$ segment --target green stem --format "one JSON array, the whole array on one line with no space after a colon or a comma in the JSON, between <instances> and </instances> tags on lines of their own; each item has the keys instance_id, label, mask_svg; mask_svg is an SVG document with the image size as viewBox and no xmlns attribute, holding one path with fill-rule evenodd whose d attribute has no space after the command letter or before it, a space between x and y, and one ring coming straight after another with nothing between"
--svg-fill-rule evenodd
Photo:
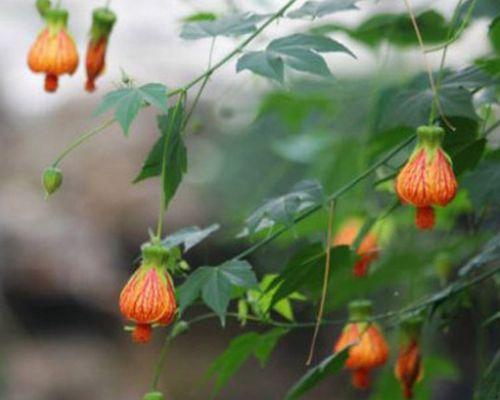
<instances>
[{"instance_id":1,"label":"green stem","mask_svg":"<svg viewBox=\"0 0 500 400\"><path fill-rule=\"evenodd\" d=\"M56 168L60 162L69 154L82 144L87 141L91 138L96 135L110 126L115 122L115 118L111 118L100 125L88 131L77 137L77 139L72 142L69 146L64 149L52 164Z\"/></svg>"},{"instance_id":2,"label":"green stem","mask_svg":"<svg viewBox=\"0 0 500 400\"><path fill-rule=\"evenodd\" d=\"M151 392L157 391L159 382L168 351L169 346L173 338L173 337L170 333L165 339L165 340L159 355L158 361L155 367L153 378L151 384Z\"/></svg>"},{"instance_id":3,"label":"green stem","mask_svg":"<svg viewBox=\"0 0 500 400\"><path fill-rule=\"evenodd\" d=\"M170 135L176 120L177 114L183 102L185 96L184 92L179 98L174 109L172 117L169 125L165 134L163 149L160 180L161 184L161 198L159 211L158 216L156 237L159 241L161 238L163 227L167 202L165 190L165 181L167 169L168 143L169 134Z\"/></svg>"},{"instance_id":4,"label":"green stem","mask_svg":"<svg viewBox=\"0 0 500 400\"><path fill-rule=\"evenodd\" d=\"M337 199L347 192L353 187L366 178L380 166L390 159L413 141L416 135L412 135L403 141L392 150L384 157L372 165L363 172L329 196L327 198L325 202L327 203ZM284 226L267 237L256 243L252 246L233 257L233 260L239 260L244 258L271 242L285 232L291 228L288 226ZM305 219L319 210L324 206L320 204L312 207L294 219L292 226Z\"/></svg>"}]
</instances>

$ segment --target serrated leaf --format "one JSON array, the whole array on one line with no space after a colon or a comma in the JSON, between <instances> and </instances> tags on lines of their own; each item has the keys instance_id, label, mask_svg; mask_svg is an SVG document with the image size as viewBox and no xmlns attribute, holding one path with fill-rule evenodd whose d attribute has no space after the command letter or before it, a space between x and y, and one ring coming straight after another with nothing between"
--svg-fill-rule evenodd
<instances>
[{"instance_id":1,"label":"serrated leaf","mask_svg":"<svg viewBox=\"0 0 500 400\"><path fill-rule=\"evenodd\" d=\"M359 9L354 5L360 0L325 0L321 1L308 1L299 8L287 14L287 17L292 18L302 18L306 17L311 18L319 18L336 12L348 10L354 10Z\"/></svg>"},{"instance_id":2,"label":"serrated leaf","mask_svg":"<svg viewBox=\"0 0 500 400\"><path fill-rule=\"evenodd\" d=\"M265 15L260 15L249 12L237 14L214 19L186 23L182 28L180 36L187 40L194 40L202 38L222 36L237 36L250 33L256 30L256 24L267 16Z\"/></svg>"},{"instance_id":3,"label":"serrated leaf","mask_svg":"<svg viewBox=\"0 0 500 400\"><path fill-rule=\"evenodd\" d=\"M295 400L300 398L307 392L316 386L320 382L328 376L341 370L343 367L347 359L350 347L346 347L345 349L326 358L316 366L308 370L306 374L290 389L285 397L285 400Z\"/></svg>"},{"instance_id":4,"label":"serrated leaf","mask_svg":"<svg viewBox=\"0 0 500 400\"><path fill-rule=\"evenodd\" d=\"M114 108L114 116L120 125L125 135L128 135L131 124L142 106L147 105L152 105L164 112L167 112L167 89L163 84L155 83L151 83L138 87L133 87L121 88L106 94L95 111L94 115L100 115Z\"/></svg>"},{"instance_id":5,"label":"serrated leaf","mask_svg":"<svg viewBox=\"0 0 500 400\"><path fill-rule=\"evenodd\" d=\"M326 36L306 34L295 34L276 39L269 43L266 49L261 51L248 53L244 55L238 60L237 67L237 72L247 69L259 75L273 79L279 82L283 82L283 64L296 71L305 72L325 77L331 76L331 73L321 53L330 52L343 52L355 57L353 53L347 48L338 42Z\"/></svg>"},{"instance_id":6,"label":"serrated leaf","mask_svg":"<svg viewBox=\"0 0 500 400\"><path fill-rule=\"evenodd\" d=\"M266 364L271 353L280 338L286 334L288 330L281 328L275 328L265 333L261 334L254 332L247 333L239 336L233 339L227 348L212 364L208 372L209 376L216 376L215 387L215 393L219 392L222 387L225 386L232 376L236 373L252 354L259 360L262 367Z\"/></svg>"},{"instance_id":7,"label":"serrated leaf","mask_svg":"<svg viewBox=\"0 0 500 400\"><path fill-rule=\"evenodd\" d=\"M207 306L213 310L220 318L222 325L225 324L226 311L230 300L233 287L246 288L251 288L256 287L257 281L254 273L249 263L245 261L232 260L215 267L204 266L195 270L178 289L179 305L179 309L181 313L200 295Z\"/></svg>"},{"instance_id":8,"label":"serrated leaf","mask_svg":"<svg viewBox=\"0 0 500 400\"><path fill-rule=\"evenodd\" d=\"M220 228L220 224L213 224L204 229L201 229L197 226L195 226L184 228L169 235L162 241L162 245L168 249L176 246L183 245L184 247L184 252L186 252L193 247L202 241L214 232Z\"/></svg>"},{"instance_id":9,"label":"serrated leaf","mask_svg":"<svg viewBox=\"0 0 500 400\"><path fill-rule=\"evenodd\" d=\"M263 229L269 228L277 224L291 225L296 215L301 212L313 206L320 204L324 201L324 195L322 186L316 181L303 181L294 186L290 192L278 197L272 199L263 204L248 217L246 221L246 229L238 236L243 236L257 232Z\"/></svg>"},{"instance_id":10,"label":"serrated leaf","mask_svg":"<svg viewBox=\"0 0 500 400\"><path fill-rule=\"evenodd\" d=\"M181 130L183 118L183 109L180 105L175 112L176 107L171 107L166 115L162 115L158 117L158 125L161 135L152 148L146 159L139 173L133 182L136 183L148 178L161 175L164 151L167 151L165 177L163 184L163 188L167 205L173 197L183 177L187 170L187 151L181 135Z\"/></svg>"}]
</instances>

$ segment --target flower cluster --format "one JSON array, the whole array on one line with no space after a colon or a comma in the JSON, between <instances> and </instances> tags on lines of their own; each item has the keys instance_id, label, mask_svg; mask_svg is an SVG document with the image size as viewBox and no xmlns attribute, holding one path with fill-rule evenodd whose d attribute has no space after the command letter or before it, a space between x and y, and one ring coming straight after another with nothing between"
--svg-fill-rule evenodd
<instances>
[{"instance_id":1,"label":"flower cluster","mask_svg":"<svg viewBox=\"0 0 500 400\"><path fill-rule=\"evenodd\" d=\"M33 72L45 74L45 91L54 93L58 87L59 76L66 74L73 75L78 67L79 57L75 41L67 29L69 14L67 10L60 8L50 8L50 1L37 1L37 7L46 24L31 47L28 54L28 66ZM94 9L90 39L87 52L86 63L88 80L85 86L88 91L93 91L95 87L94 82L96 78L104 70L106 49L110 33L116 20L115 14L107 8Z\"/></svg>"},{"instance_id":2,"label":"flower cluster","mask_svg":"<svg viewBox=\"0 0 500 400\"><path fill-rule=\"evenodd\" d=\"M422 126L417 129L418 142L411 156L396 178L396 191L402 202L410 204L417 208L415 223L421 229L432 229L435 223L434 206L445 206L453 200L457 191L457 182L452 167L450 158L442 148L441 143L444 132L443 128L432 126Z\"/></svg>"}]
</instances>

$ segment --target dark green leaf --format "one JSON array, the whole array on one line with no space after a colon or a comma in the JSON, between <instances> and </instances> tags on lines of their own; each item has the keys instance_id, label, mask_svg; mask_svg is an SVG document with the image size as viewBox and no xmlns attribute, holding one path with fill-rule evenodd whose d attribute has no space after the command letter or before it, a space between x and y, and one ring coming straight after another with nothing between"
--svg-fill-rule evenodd
<instances>
[{"instance_id":1,"label":"dark green leaf","mask_svg":"<svg viewBox=\"0 0 500 400\"><path fill-rule=\"evenodd\" d=\"M121 88L106 94L97 108L94 114L99 115L114 108L114 117L119 123L125 135L128 135L131 123L135 118L140 108L145 105L152 105L165 112L167 111L167 89L163 84L155 83L151 83L136 88L136 87Z\"/></svg>"},{"instance_id":2,"label":"dark green leaf","mask_svg":"<svg viewBox=\"0 0 500 400\"><path fill-rule=\"evenodd\" d=\"M492 45L495 50L497 54L500 54L500 16L497 16L492 22L489 28L489 35Z\"/></svg>"},{"instance_id":3,"label":"dark green leaf","mask_svg":"<svg viewBox=\"0 0 500 400\"><path fill-rule=\"evenodd\" d=\"M252 71L257 74L282 82L283 80L283 64L292 69L302 72L306 72L317 75L327 77L332 75L323 57L320 53L329 52L343 52L355 57L351 51L338 42L326 36L306 34L294 34L286 37L276 39L269 43L265 50L257 52L252 52L243 56L238 60L237 67L237 72L247 69Z\"/></svg>"},{"instance_id":4,"label":"dark green leaf","mask_svg":"<svg viewBox=\"0 0 500 400\"><path fill-rule=\"evenodd\" d=\"M459 151L452 155L453 164L453 168L456 175L459 176L465 171L474 169L480 160L484 152L486 144L486 139L482 138L469 143L461 148Z\"/></svg>"},{"instance_id":5,"label":"dark green leaf","mask_svg":"<svg viewBox=\"0 0 500 400\"><path fill-rule=\"evenodd\" d=\"M476 210L480 211L484 205L489 204L496 207L500 206L500 152L498 150L486 156L478 165L474 171L471 171L462 178L462 186L468 190L469 195Z\"/></svg>"},{"instance_id":6,"label":"dark green leaf","mask_svg":"<svg viewBox=\"0 0 500 400\"><path fill-rule=\"evenodd\" d=\"M262 367L265 365L272 351L281 337L285 335L288 331L282 328L276 328L262 334L254 332L247 333L239 336L233 339L227 348L213 363L208 372L210 376L216 376L215 390L216 394L230 379L237 372L250 356L254 355L260 362Z\"/></svg>"},{"instance_id":7,"label":"dark green leaf","mask_svg":"<svg viewBox=\"0 0 500 400\"><path fill-rule=\"evenodd\" d=\"M416 46L418 43L411 21L407 13L401 14L378 14L368 19L362 23L356 28L352 28L337 24L328 24L314 28L314 32L323 34L334 31L341 31L345 32L355 39L369 46L376 46L386 41L397 46ZM444 17L440 14L433 10L420 13L416 18L425 43L430 44L444 42L447 37L449 28Z\"/></svg>"},{"instance_id":8,"label":"dark green leaf","mask_svg":"<svg viewBox=\"0 0 500 400\"><path fill-rule=\"evenodd\" d=\"M248 288L253 288L258 284L254 273L249 263L245 261L232 260L224 263L216 267L201 267L195 270L178 290L179 304L179 309L181 313L200 295L207 306L213 310L220 318L223 325L225 324L226 311L230 300L233 287Z\"/></svg>"},{"instance_id":9,"label":"dark green leaf","mask_svg":"<svg viewBox=\"0 0 500 400\"><path fill-rule=\"evenodd\" d=\"M300 398L307 392L316 386L320 382L328 376L341 370L348 356L349 347L345 348L345 349L326 358L316 366L310 369L288 392L284 400L295 400Z\"/></svg>"},{"instance_id":10,"label":"dark green leaf","mask_svg":"<svg viewBox=\"0 0 500 400\"><path fill-rule=\"evenodd\" d=\"M488 58L481 58L477 60L476 60L475 64L482 70L489 74L493 77L495 78L499 78L500 76L500 57L492 57Z\"/></svg>"},{"instance_id":11,"label":"dark green leaf","mask_svg":"<svg viewBox=\"0 0 500 400\"><path fill-rule=\"evenodd\" d=\"M246 228L239 236L243 236L257 232L263 229L270 228L277 224L283 224L289 226L292 224L294 219L297 214L313 206L320 204L324 201L324 194L321 185L316 181L303 181L294 186L290 192L281 196L269 200L252 213L246 220Z\"/></svg>"},{"instance_id":12,"label":"dark green leaf","mask_svg":"<svg viewBox=\"0 0 500 400\"><path fill-rule=\"evenodd\" d=\"M266 17L266 15L259 15L249 12L247 12L210 20L205 20L186 23L183 27L180 36L185 39L192 40L203 38L221 36L237 36L250 33L256 30L256 23L257 23Z\"/></svg>"},{"instance_id":13,"label":"dark green leaf","mask_svg":"<svg viewBox=\"0 0 500 400\"><path fill-rule=\"evenodd\" d=\"M320 1L308 1L299 8L289 13L288 13L287 17L292 18L318 18L337 12L347 10L354 10L358 8L354 5L358 0L324 0Z\"/></svg>"},{"instance_id":14,"label":"dark green leaf","mask_svg":"<svg viewBox=\"0 0 500 400\"><path fill-rule=\"evenodd\" d=\"M162 245L168 249L182 244L184 247L184 251L186 252L193 247L202 241L214 232L219 229L220 226L217 224L213 224L204 229L200 229L199 227L195 226L184 228L168 236L162 241Z\"/></svg>"},{"instance_id":15,"label":"dark green leaf","mask_svg":"<svg viewBox=\"0 0 500 400\"><path fill-rule=\"evenodd\" d=\"M163 187L167 205L173 197L182 179L183 174L187 171L187 152L181 134L181 129L183 118L183 109L180 105L175 112L176 107L171 107L167 115L162 115L158 117L158 125L161 135L151 150L138 175L133 182L136 183L148 178L161 175L162 169L162 162L164 153L166 150L166 162L165 179L163 183Z\"/></svg>"}]
</instances>

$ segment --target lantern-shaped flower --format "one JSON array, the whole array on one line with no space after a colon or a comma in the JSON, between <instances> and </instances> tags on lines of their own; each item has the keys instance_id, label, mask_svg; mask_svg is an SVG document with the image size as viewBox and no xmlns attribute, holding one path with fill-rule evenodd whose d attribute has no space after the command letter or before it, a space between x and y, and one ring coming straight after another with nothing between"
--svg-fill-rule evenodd
<instances>
[{"instance_id":1,"label":"lantern-shaped flower","mask_svg":"<svg viewBox=\"0 0 500 400\"><path fill-rule=\"evenodd\" d=\"M452 167L450 158L441 147L441 142L444 132L443 128L432 126L422 126L417 129L418 142L411 156L396 178L396 190L401 200L416 207L416 225L421 229L431 229L435 223L435 218L433 206L445 206L455 198L457 190L457 182Z\"/></svg>"},{"instance_id":2,"label":"lantern-shaped flower","mask_svg":"<svg viewBox=\"0 0 500 400\"><path fill-rule=\"evenodd\" d=\"M63 9L58 8L45 10L44 16L47 22L47 26L41 31L31 48L28 55L28 65L33 72L45 74L45 90L48 92L56 92L58 85L58 76L65 74L73 75L78 65L78 55L76 47L72 37L67 31L68 12Z\"/></svg>"},{"instance_id":3,"label":"lantern-shaped flower","mask_svg":"<svg viewBox=\"0 0 500 400\"><path fill-rule=\"evenodd\" d=\"M145 244L142 250L142 263L122 290L119 303L121 312L125 318L137 324L131 336L135 342L142 343L148 342L151 337L151 324L167 325L174 320L177 310L177 306L172 281L166 269L166 265L169 254L167 250L159 245Z\"/></svg>"},{"instance_id":4,"label":"lantern-shaped flower","mask_svg":"<svg viewBox=\"0 0 500 400\"><path fill-rule=\"evenodd\" d=\"M385 339L377 324L368 321L372 315L372 303L369 301L356 301L349 304L349 322L344 328L342 333L334 347L334 352L338 352L350 346L347 360L344 367L352 371L352 383L354 387L361 389L369 388L371 381L370 374L371 370L382 365L387 361L389 349Z\"/></svg>"},{"instance_id":5,"label":"lantern-shaped flower","mask_svg":"<svg viewBox=\"0 0 500 400\"><path fill-rule=\"evenodd\" d=\"M378 236L372 232L368 232L362 240L357 250L357 252L359 259L354 266L354 275L360 277L365 276L371 262L377 258L379 254L378 241ZM359 232L362 226L362 222L360 219L352 218L345 222L335 236L332 243L334 246L343 245L352 245L356 239Z\"/></svg>"},{"instance_id":6,"label":"lantern-shaped flower","mask_svg":"<svg viewBox=\"0 0 500 400\"><path fill-rule=\"evenodd\" d=\"M95 80L103 71L105 67L106 50L110 34L116 21L116 14L107 8L98 8L93 11L92 20L92 25L86 55L86 67L87 79L85 89L89 92L95 91Z\"/></svg>"},{"instance_id":7,"label":"lantern-shaped flower","mask_svg":"<svg viewBox=\"0 0 500 400\"><path fill-rule=\"evenodd\" d=\"M413 385L423 377L423 370L421 360L419 340L422 324L422 319L419 317L414 317L401 322L401 341L398 358L395 369L395 374L397 378L401 383L404 397L407 399L413 398Z\"/></svg>"}]
</instances>

